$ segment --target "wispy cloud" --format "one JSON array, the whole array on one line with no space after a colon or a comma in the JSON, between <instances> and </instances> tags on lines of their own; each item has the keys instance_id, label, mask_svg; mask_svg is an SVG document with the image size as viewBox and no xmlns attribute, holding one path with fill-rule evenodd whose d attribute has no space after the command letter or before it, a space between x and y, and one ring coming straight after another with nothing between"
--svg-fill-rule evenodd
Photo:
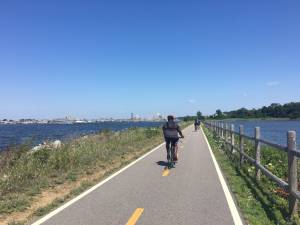
<instances>
[{"instance_id":1,"label":"wispy cloud","mask_svg":"<svg viewBox=\"0 0 300 225\"><path fill-rule=\"evenodd\" d=\"M248 97L248 93L244 92L243 95L243 97Z\"/></svg>"},{"instance_id":2,"label":"wispy cloud","mask_svg":"<svg viewBox=\"0 0 300 225\"><path fill-rule=\"evenodd\" d=\"M280 84L280 82L278 81L269 81L265 84L270 87L281 85Z\"/></svg>"},{"instance_id":3,"label":"wispy cloud","mask_svg":"<svg viewBox=\"0 0 300 225\"><path fill-rule=\"evenodd\" d=\"M197 101L193 99L189 99L188 102L191 104L193 104Z\"/></svg>"}]
</instances>

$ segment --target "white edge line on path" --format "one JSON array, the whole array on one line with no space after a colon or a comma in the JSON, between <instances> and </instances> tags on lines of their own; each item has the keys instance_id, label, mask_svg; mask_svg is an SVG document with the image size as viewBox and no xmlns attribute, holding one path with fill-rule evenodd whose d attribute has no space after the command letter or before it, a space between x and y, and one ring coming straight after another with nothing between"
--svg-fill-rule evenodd
<instances>
[{"instance_id":1,"label":"white edge line on path","mask_svg":"<svg viewBox=\"0 0 300 225\"><path fill-rule=\"evenodd\" d=\"M236 206L230 192L228 187L223 176L219 166L213 153L211 147L203 130L201 126L201 130L204 136L206 142L215 167L220 181L222 187L228 204L231 214L233 218L234 222L235 225L243 225L243 223L241 219Z\"/></svg>"},{"instance_id":2,"label":"white edge line on path","mask_svg":"<svg viewBox=\"0 0 300 225\"><path fill-rule=\"evenodd\" d=\"M139 158L132 162L128 165L118 171L102 181L84 192L78 196L61 206L48 214L40 219L33 223L31 224L34 225L39 225L45 222L55 215L79 200L87 195L107 182L118 175L144 158L152 153L157 150L165 144L166 143L162 143L150 151L143 155ZM185 130L191 126L189 126L184 129Z\"/></svg>"},{"instance_id":3,"label":"white edge line on path","mask_svg":"<svg viewBox=\"0 0 300 225\"><path fill-rule=\"evenodd\" d=\"M84 192L78 196L66 203L50 213L33 223L32 225L39 225L43 223L52 217L71 205L87 195L107 182L127 169L135 164L139 161L141 160L152 153L157 150L165 144L166 143L163 143L161 144L145 154L139 158L132 162L128 165L118 171L102 181Z\"/></svg>"}]
</instances>

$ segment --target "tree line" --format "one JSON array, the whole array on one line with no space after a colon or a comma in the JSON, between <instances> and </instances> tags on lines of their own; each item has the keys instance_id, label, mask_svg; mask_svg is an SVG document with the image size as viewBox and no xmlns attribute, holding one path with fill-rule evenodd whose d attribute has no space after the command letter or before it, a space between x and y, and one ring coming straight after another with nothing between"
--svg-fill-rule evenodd
<instances>
[{"instance_id":1,"label":"tree line","mask_svg":"<svg viewBox=\"0 0 300 225\"><path fill-rule=\"evenodd\" d=\"M278 103L273 103L269 106L264 106L260 108L256 109L252 109L240 108L241 109L226 112L222 112L220 109L216 110L216 113L208 117L211 119L217 119L238 118L286 118L295 119L300 118L300 102L289 102L291 103L284 104L282 105Z\"/></svg>"},{"instance_id":2,"label":"tree line","mask_svg":"<svg viewBox=\"0 0 300 225\"><path fill-rule=\"evenodd\" d=\"M300 102L291 102L282 105L278 103L273 103L269 106L264 106L260 108L256 109L251 109L241 108L237 110L228 111L223 113L220 109L216 110L215 114L208 116L203 116L201 112L199 110L195 116L187 116L179 118L185 121L193 121L197 118L201 120L208 119L220 119L241 118L245 119L252 118L280 118L299 119L300 117Z\"/></svg>"}]
</instances>

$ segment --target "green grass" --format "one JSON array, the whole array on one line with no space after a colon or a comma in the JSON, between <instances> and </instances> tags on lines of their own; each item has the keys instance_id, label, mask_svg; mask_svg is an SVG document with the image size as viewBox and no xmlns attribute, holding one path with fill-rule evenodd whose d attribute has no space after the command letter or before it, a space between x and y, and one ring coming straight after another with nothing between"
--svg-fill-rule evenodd
<instances>
[{"instance_id":1,"label":"green grass","mask_svg":"<svg viewBox=\"0 0 300 225\"><path fill-rule=\"evenodd\" d=\"M87 175L90 175L97 171L105 171L105 176L107 176L117 169L129 163L130 160L137 158L163 141L161 128L134 128L119 132L112 132L107 130L97 134L79 138L63 144L60 149L44 149L33 153L29 153L30 146L22 146L18 149L0 154L0 215L8 215L13 212L18 212L23 211L30 207L34 196L36 196L44 190L50 189L66 182L73 182ZM42 215L54 208L67 199L58 199L45 208L39 209L36 215ZM66 198L79 194L88 188L92 183L82 183L80 187L72 191ZM186 127L189 123L183 123L181 127ZM111 165L119 165L114 167Z\"/></svg>"},{"instance_id":2,"label":"green grass","mask_svg":"<svg viewBox=\"0 0 300 225\"><path fill-rule=\"evenodd\" d=\"M224 174L232 192L235 196L238 206L241 210L246 221L252 225L271 225L276 224L289 225L300 224L299 218L288 219L288 203L285 195L280 195L278 187L264 176L262 176L261 182L257 182L255 178L255 172L254 167L246 163L244 164L243 168L239 168L239 163L237 155L230 155L224 151L224 143L208 129L204 128L203 129L206 135L218 162ZM262 164L269 168L274 174L284 179L286 179L287 174L286 155L271 148L263 147L262 150ZM245 152L254 158L254 148L248 141L245 145Z\"/></svg>"}]
</instances>

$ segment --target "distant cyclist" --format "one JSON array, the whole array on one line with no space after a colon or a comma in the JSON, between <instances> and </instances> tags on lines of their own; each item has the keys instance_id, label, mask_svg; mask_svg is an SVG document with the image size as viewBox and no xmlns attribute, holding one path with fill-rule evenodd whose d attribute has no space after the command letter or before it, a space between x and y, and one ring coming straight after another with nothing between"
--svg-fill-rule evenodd
<instances>
[{"instance_id":1,"label":"distant cyclist","mask_svg":"<svg viewBox=\"0 0 300 225\"><path fill-rule=\"evenodd\" d=\"M197 117L194 122L195 131L197 131L198 130L201 123L199 119Z\"/></svg>"},{"instance_id":2,"label":"distant cyclist","mask_svg":"<svg viewBox=\"0 0 300 225\"><path fill-rule=\"evenodd\" d=\"M174 161L178 161L178 154L177 156L178 150L178 145L177 145L179 138L178 133L182 139L183 138L184 138L180 127L175 121L175 120L174 116L170 115L167 117L168 121L163 125L163 132L166 143L167 155L167 157L168 161L170 157L168 149L170 148L170 144L175 147L175 154Z\"/></svg>"}]
</instances>

